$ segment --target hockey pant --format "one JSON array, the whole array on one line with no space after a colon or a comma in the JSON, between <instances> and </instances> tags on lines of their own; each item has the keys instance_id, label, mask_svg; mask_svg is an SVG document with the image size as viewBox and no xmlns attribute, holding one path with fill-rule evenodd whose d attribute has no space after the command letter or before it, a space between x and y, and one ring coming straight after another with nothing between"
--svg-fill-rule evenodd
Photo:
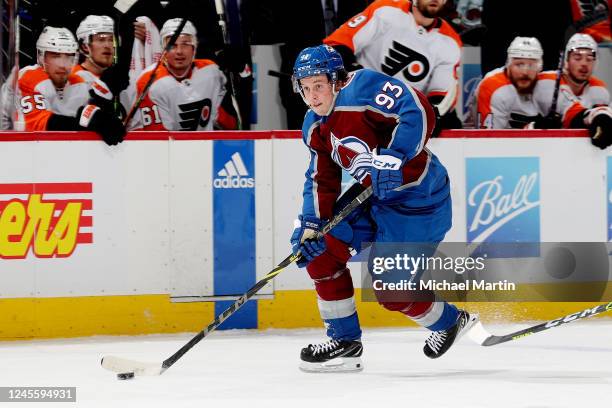
<instances>
[{"instance_id":1,"label":"hockey pant","mask_svg":"<svg viewBox=\"0 0 612 408\"><path fill-rule=\"evenodd\" d=\"M451 225L451 202L450 196L441 203L425 208L410 208L401 204L380 206L374 202L363 205L348 216L346 220L333 229L325 238L327 246L326 251L308 264L307 270L314 283L318 298L319 311L327 329L327 336L337 340L355 340L361 338L361 330L356 310L353 283L347 263L351 255L350 248L359 252L363 249L369 247L369 271L372 272L371 263L375 257L394 256L401 247L412 256L431 256ZM415 295L410 292L399 292L374 291L378 302L388 310L397 311L407 316L420 325L433 331L444 330L452 326L456 321L458 314L456 307L445 302L438 300L432 291L420 291ZM387 271L384 278L385 282L400 280L406 276L405 271L399 274L394 271ZM398 245L402 243L428 243L425 245ZM372 274L373 280L378 277Z\"/></svg>"}]
</instances>

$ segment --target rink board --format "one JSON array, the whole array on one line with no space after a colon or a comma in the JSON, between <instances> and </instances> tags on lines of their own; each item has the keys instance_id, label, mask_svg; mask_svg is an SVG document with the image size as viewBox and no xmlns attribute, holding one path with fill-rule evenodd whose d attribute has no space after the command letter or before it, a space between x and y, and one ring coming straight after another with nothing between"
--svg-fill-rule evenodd
<instances>
[{"instance_id":1,"label":"rink board","mask_svg":"<svg viewBox=\"0 0 612 408\"><path fill-rule=\"evenodd\" d=\"M33 134L29 133L3 133L0 143L0 338L65 337L104 334L126 334L197 331L226 306L233 296L241 294L289 253L288 238L301 205L301 195L308 154L297 132L280 132L134 133L118 147L108 148L94 134L80 133ZM429 143L449 171L453 201L453 226L445 241L460 243L475 237L548 241L607 242L610 236L608 175L611 167L606 152L595 150L581 132L462 132ZM273 281L227 328L320 327L312 283L304 270L290 266ZM483 205L497 205L504 195L520 195L520 188L506 181L522 179L535 179L523 201L497 215L474 221L474 206L467 202L473 190L496 181L500 194ZM583 307L579 304L509 304L502 308L483 303L473 307L500 321L542 319ZM372 303L359 302L360 318L364 326L410 325L407 320ZM507 220L530 216L521 228L508 228ZM359 265L353 264L353 279L359 287Z\"/></svg>"}]
</instances>

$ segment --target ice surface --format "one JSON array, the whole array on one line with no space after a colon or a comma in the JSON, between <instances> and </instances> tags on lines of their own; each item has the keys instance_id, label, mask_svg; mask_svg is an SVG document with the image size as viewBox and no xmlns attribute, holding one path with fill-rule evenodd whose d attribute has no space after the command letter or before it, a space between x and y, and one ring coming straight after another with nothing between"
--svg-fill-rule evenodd
<instances>
[{"instance_id":1,"label":"ice surface","mask_svg":"<svg viewBox=\"0 0 612 408\"><path fill-rule=\"evenodd\" d=\"M0 342L0 386L77 386L77 403L53 404L48 406L87 407L231 407L240 405L246 407L375 407L442 408L485 407L490 408L609 407L612 396L612 320L573 323L512 342L487 348L478 346L465 337L439 360L430 360L421 353L426 331L413 329L364 329L364 371L360 373L334 374L308 374L297 370L299 351L305 344L323 340L323 330L288 330L215 332L201 342L160 377L139 377L126 381L117 380L115 374L100 367L100 359L104 354L151 362L161 362L191 338L191 334L125 337L98 337L68 340ZM493 334L502 334L528 325L486 326ZM19 403L19 407L42 405Z\"/></svg>"}]
</instances>

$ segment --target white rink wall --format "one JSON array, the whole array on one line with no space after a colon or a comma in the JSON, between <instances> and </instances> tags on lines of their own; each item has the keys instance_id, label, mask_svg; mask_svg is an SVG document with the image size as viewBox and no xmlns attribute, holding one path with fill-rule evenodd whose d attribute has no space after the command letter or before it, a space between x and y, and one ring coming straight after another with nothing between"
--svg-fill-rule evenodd
<instances>
[{"instance_id":1,"label":"white rink wall","mask_svg":"<svg viewBox=\"0 0 612 408\"><path fill-rule=\"evenodd\" d=\"M297 132L206 133L183 136L164 133L133 134L119 146L111 149L89 134L55 134L42 138L35 134L4 133L0 140L0 302L10 314L37 313L31 301L127 296L164 296L164 301L227 300L243 292L289 254L293 221L301 209L301 193L309 156ZM429 145L449 170L453 202L453 226L445 240L451 242L490 240L517 242L607 242L610 237L610 160L607 153L593 147L583 133L534 131L518 133L488 132L497 138L467 137L434 139ZM312 298L312 284L306 273L292 265L260 293L269 303L297 290ZM273 327L278 312L259 304L249 327ZM146 326L146 312L137 308L136 313ZM353 278L359 285L359 267L355 264ZM285 300L298 305L303 301L301 297ZM214 306L202 306L210 315ZM240 248L232 251L233 239ZM455 135L470 136L469 131Z\"/></svg>"}]
</instances>

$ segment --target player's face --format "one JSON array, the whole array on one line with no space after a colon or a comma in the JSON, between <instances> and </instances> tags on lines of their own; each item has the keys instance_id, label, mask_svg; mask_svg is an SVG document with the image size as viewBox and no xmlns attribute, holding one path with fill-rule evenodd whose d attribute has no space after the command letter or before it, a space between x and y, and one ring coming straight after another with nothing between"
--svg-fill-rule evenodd
<instances>
[{"instance_id":1,"label":"player's face","mask_svg":"<svg viewBox=\"0 0 612 408\"><path fill-rule=\"evenodd\" d=\"M167 62L171 69L177 72L184 71L190 67L195 55L195 48L192 37L191 35L181 34L178 38L175 44L167 54Z\"/></svg>"},{"instance_id":2,"label":"player's face","mask_svg":"<svg viewBox=\"0 0 612 408\"><path fill-rule=\"evenodd\" d=\"M308 106L317 114L321 116L326 115L329 111L333 102L333 92L332 85L326 75L318 75L305 78L300 80L301 87L304 98Z\"/></svg>"},{"instance_id":3,"label":"player's face","mask_svg":"<svg viewBox=\"0 0 612 408\"><path fill-rule=\"evenodd\" d=\"M513 58L508 67L508 76L512 83L516 88L518 92L524 94L531 93L536 82L538 71L539 73L539 64L537 60L524 58Z\"/></svg>"},{"instance_id":4,"label":"player's face","mask_svg":"<svg viewBox=\"0 0 612 408\"><path fill-rule=\"evenodd\" d=\"M69 75L75 63L75 54L69 54L46 51L44 57L44 68L47 73L56 87L63 87L66 83Z\"/></svg>"},{"instance_id":5,"label":"player's face","mask_svg":"<svg viewBox=\"0 0 612 408\"><path fill-rule=\"evenodd\" d=\"M437 16L440 12L447 0L417 0L416 4L417 8L425 17L429 18L433 18Z\"/></svg>"},{"instance_id":6,"label":"player's face","mask_svg":"<svg viewBox=\"0 0 612 408\"><path fill-rule=\"evenodd\" d=\"M97 65L106 68L111 66L113 62L114 50L113 33L101 33L99 34L95 34L91 36L89 47L90 56Z\"/></svg>"},{"instance_id":7,"label":"player's face","mask_svg":"<svg viewBox=\"0 0 612 408\"><path fill-rule=\"evenodd\" d=\"M569 53L567 64L567 69L570 76L573 80L580 82L587 81L591 77L595 63L595 57L590 49L577 49Z\"/></svg>"}]
</instances>

